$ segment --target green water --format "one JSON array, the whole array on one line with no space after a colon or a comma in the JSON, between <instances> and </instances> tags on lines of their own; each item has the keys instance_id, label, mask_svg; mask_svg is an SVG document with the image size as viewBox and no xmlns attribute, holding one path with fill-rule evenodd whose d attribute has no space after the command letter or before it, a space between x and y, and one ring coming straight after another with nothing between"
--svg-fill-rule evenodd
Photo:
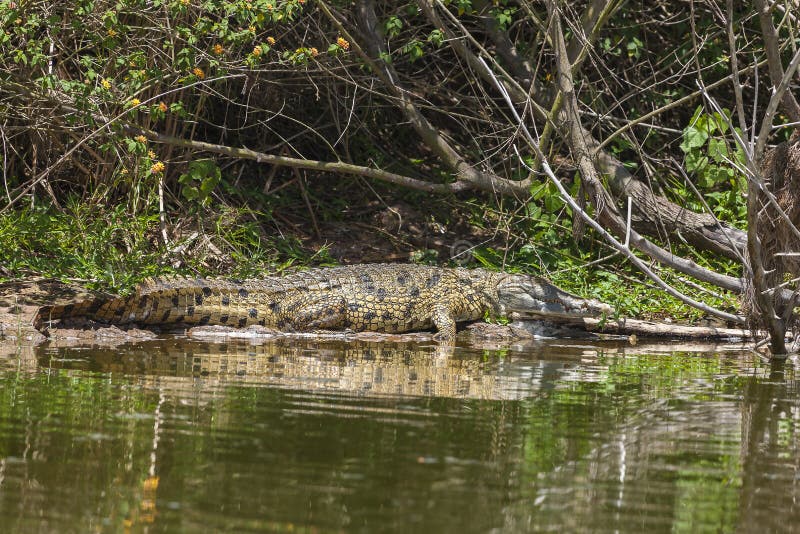
<instances>
[{"instance_id":1,"label":"green water","mask_svg":"<svg viewBox=\"0 0 800 534\"><path fill-rule=\"evenodd\" d=\"M382 344L359 342L206 343L174 339L108 348L6 348L0 362L0 531L5 532L494 532L791 532L800 518L799 390L794 363L770 367L748 352L731 348L690 351L676 347L569 346L564 343L482 349L463 347L449 350L430 344Z\"/></svg>"}]
</instances>

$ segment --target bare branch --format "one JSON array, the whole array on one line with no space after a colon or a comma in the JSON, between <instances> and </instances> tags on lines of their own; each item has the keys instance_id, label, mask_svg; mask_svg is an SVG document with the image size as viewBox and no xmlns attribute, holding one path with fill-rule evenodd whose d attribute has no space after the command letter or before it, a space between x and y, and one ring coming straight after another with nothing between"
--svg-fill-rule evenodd
<instances>
[{"instance_id":1,"label":"bare branch","mask_svg":"<svg viewBox=\"0 0 800 534\"><path fill-rule=\"evenodd\" d=\"M600 182L589 154L589 148L581 134L581 130L578 126L580 118L566 48L561 30L560 19L554 0L549 0L547 6L551 21L551 36L554 44L559 76L559 85L565 99L565 127L570 135L568 141L585 183L591 189L599 220L614 229L617 235L625 235L625 223L609 203L610 198ZM587 223L603 233L605 238L615 248L626 254L632 263L666 291L690 305L726 319L743 323L743 318L710 307L679 292L667 284L619 241L603 230L600 224L583 212L566 191L550 170L547 175L559 189L565 201L569 202L572 208L583 215ZM631 243L644 252L651 254L645 249L659 248L631 232ZM705 274L719 275L710 272L701 274L696 268L689 273L673 261L673 268L702 280ZM741 281L734 279L737 284L741 289ZM536 155L544 160L544 154L540 153ZM538 146L533 142L534 150L538 151Z\"/></svg>"},{"instance_id":2,"label":"bare branch","mask_svg":"<svg viewBox=\"0 0 800 534\"><path fill-rule=\"evenodd\" d=\"M764 0L754 0L754 4L758 11L762 35L767 56L770 75L774 86L779 85L784 77L783 67L780 56L780 48L778 44L779 39L776 28L773 26L771 9ZM800 121L800 106L792 93L786 90L781 96L780 103L785 113L790 117L792 121Z\"/></svg>"},{"instance_id":3,"label":"bare branch","mask_svg":"<svg viewBox=\"0 0 800 534\"><path fill-rule=\"evenodd\" d=\"M437 193L447 193L460 191L471 188L470 184L459 182L440 184L432 183L378 169L360 166L342 162L329 162L301 159L264 153L245 148L233 147L163 135L151 130L132 125L125 124L122 128L131 135L142 135L149 139L160 143L230 156L274 165L325 172L351 174L379 180L422 191Z\"/></svg>"},{"instance_id":4,"label":"bare branch","mask_svg":"<svg viewBox=\"0 0 800 534\"><path fill-rule=\"evenodd\" d=\"M636 220L638 227L644 226L649 232L654 233L661 229L677 232L693 245L721 254L732 259L739 259L746 247L746 233L720 222L711 214L695 213L653 192L649 186L632 175L621 162L603 149L609 138L602 142L597 141L589 131L580 124L581 132L601 172L609 178L609 185L614 194L623 197L632 197L638 213ZM419 4L433 24L444 30L454 50L483 78L494 85L496 80L492 69L501 74L499 81L512 100L530 107L537 118L544 121L546 130L555 116L531 100L527 92L514 80L509 78L507 74L492 56L480 47L481 55L491 62L492 70L485 66L462 42L463 37L479 48L478 43L460 23L451 16L451 22L458 25L464 35L456 35L445 26L433 10L432 0L417 0ZM688 97L676 101L674 105L702 96L702 91L697 91ZM659 113L652 113L629 123L630 127ZM714 88L728 81L728 77L709 85ZM560 103L550 103L551 111L560 109ZM656 111L662 112L675 106L670 104ZM653 220L654 214L659 214L660 221ZM612 7L606 6L602 13L607 13ZM526 186L530 178L518 184ZM449 16L449 11L442 8L441 12ZM599 25L604 19L604 15L599 17ZM621 128L613 136L628 128Z\"/></svg>"},{"instance_id":5,"label":"bare branch","mask_svg":"<svg viewBox=\"0 0 800 534\"><path fill-rule=\"evenodd\" d=\"M398 78L391 65L380 59L374 59L364 51L354 38L334 15L323 0L317 0L319 7L342 34L347 37L353 48L375 73L392 95L398 99L400 107L423 142L447 165L454 171L459 181L469 182L474 188L506 195L529 195L527 188L514 182L493 174L480 171L473 166L444 139L430 122L416 107L407 91L400 87ZM381 50L380 40L373 25L365 24L363 29L372 49ZM361 13L374 11L372 0L361 0L360 9Z\"/></svg>"}]
</instances>

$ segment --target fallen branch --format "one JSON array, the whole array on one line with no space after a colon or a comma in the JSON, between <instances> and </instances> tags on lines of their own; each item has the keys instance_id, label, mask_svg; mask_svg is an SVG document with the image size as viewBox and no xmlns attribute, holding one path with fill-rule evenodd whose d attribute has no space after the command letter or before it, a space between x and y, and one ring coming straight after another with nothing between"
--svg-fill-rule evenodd
<instances>
[{"instance_id":1,"label":"fallen branch","mask_svg":"<svg viewBox=\"0 0 800 534\"><path fill-rule=\"evenodd\" d=\"M748 329L694 326L630 319L621 319L617 321L612 321L593 318L584 318L582 322L587 331L610 334L633 335L644 337L663 337L687 339L752 339L751 333Z\"/></svg>"}]
</instances>

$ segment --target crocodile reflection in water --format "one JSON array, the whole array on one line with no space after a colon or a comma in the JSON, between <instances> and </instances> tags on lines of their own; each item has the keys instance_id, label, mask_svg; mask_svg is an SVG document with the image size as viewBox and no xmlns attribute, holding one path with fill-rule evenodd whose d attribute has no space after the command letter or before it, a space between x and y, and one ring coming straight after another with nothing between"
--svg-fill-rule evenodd
<instances>
[{"instance_id":1,"label":"crocodile reflection in water","mask_svg":"<svg viewBox=\"0 0 800 534\"><path fill-rule=\"evenodd\" d=\"M43 346L39 358L41 366L58 367L164 378L206 378L221 384L254 383L281 387L375 395L400 395L490 399L518 399L531 395L533 367L540 378L560 376L574 364L575 348L557 348L542 344L527 346L524 360L490 357L496 351L482 350L477 358L474 349L456 349L448 344L384 343L363 341L333 342L315 342L284 339L255 344L240 340L223 343L211 343L177 339L165 341L150 341L125 346L123 350L93 349L81 348L78 360L72 356L69 347L62 352L67 358L52 357L55 349ZM177 388L193 388L193 381L166 382ZM535 354L547 355L548 361L530 360ZM506 349L495 354L507 354ZM563 359L557 355L563 350Z\"/></svg>"},{"instance_id":2,"label":"crocodile reflection in water","mask_svg":"<svg viewBox=\"0 0 800 534\"><path fill-rule=\"evenodd\" d=\"M341 330L396 333L437 328L439 339L451 341L455 338L457 322L478 320L487 315L504 315L512 312L550 318L596 316L613 311L611 307L598 301L576 297L537 277L476 269L454 269L420 265L388 264L368 264L303 271L286 276L240 281L176 277L151 280L139 286L132 296L124 298L94 298L71 304L43 306L33 321L38 329L51 321L67 317L85 317L110 324L166 325L170 324L219 325L241 328L256 325L290 331Z\"/></svg>"}]
</instances>

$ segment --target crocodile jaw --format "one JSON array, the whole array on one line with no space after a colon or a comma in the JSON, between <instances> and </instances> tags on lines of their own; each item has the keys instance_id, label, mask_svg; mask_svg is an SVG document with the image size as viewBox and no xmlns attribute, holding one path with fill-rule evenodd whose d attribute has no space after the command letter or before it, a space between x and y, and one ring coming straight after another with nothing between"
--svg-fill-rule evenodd
<instances>
[{"instance_id":1,"label":"crocodile jaw","mask_svg":"<svg viewBox=\"0 0 800 534\"><path fill-rule=\"evenodd\" d=\"M599 317L605 314L610 314L614 311L611 306L593 299L585 299L562 290L542 279L524 275L512 275L498 284L498 299L501 311L508 313L516 313L524 316L572 318L589 317Z\"/></svg>"}]
</instances>

